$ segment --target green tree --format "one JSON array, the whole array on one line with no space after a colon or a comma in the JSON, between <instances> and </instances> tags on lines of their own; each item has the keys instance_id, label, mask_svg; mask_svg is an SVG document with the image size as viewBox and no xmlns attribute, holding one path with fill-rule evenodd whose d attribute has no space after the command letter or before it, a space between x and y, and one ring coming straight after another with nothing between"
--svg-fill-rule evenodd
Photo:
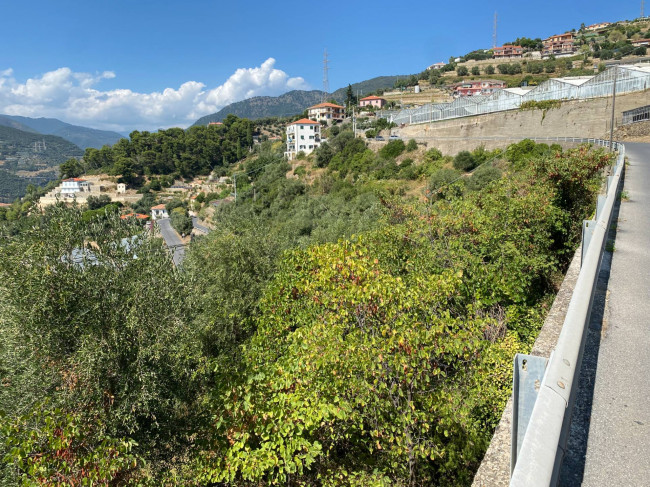
<instances>
[{"instance_id":1,"label":"green tree","mask_svg":"<svg viewBox=\"0 0 650 487\"><path fill-rule=\"evenodd\" d=\"M475 76L481 75L480 74L480 70L478 66L473 66L471 70L471 74Z\"/></svg>"},{"instance_id":2,"label":"green tree","mask_svg":"<svg viewBox=\"0 0 650 487\"><path fill-rule=\"evenodd\" d=\"M469 73L468 68L465 66L459 66L456 68L456 72L458 76L467 76Z\"/></svg>"},{"instance_id":3,"label":"green tree","mask_svg":"<svg viewBox=\"0 0 650 487\"><path fill-rule=\"evenodd\" d=\"M48 401L47 411L60 410L64 428L73 428L71 441L78 444L70 468L78 469L102 459L95 454L128 445L134 455L144 458L152 475L162 474L173 467L189 446L188 429L196 417L198 350L192 320L192 295L187 295L183 276L175 271L159 240L150 238L136 222L121 221L117 214L96 222L82 223L80 209L55 206L47 209L38 224L10 238L0 239L0 295L4 296L0 304L0 369L4 386L0 388L0 409L9 415L1 422L19 428L13 441L30 442L34 448L23 453L34 462L42 452L49 470L56 460L51 453L61 441L49 437L48 429L39 426L45 419L26 424L21 418L24 411L37 411L44 400ZM0 445L0 457L12 453ZM76 432L73 427L80 422L85 425ZM13 452L8 461L18 461ZM73 475L80 477L84 473L76 470Z\"/></svg>"},{"instance_id":4,"label":"green tree","mask_svg":"<svg viewBox=\"0 0 650 487\"><path fill-rule=\"evenodd\" d=\"M82 164L78 159L70 158L64 163L59 166L59 168L62 178L76 178L80 176L84 173L84 169Z\"/></svg>"},{"instance_id":5,"label":"green tree","mask_svg":"<svg viewBox=\"0 0 650 487\"><path fill-rule=\"evenodd\" d=\"M170 214L170 218L172 227L180 234L185 235L189 235L193 228L193 224L192 219L189 215L187 209L181 206L180 206L173 209Z\"/></svg>"},{"instance_id":6,"label":"green tree","mask_svg":"<svg viewBox=\"0 0 650 487\"><path fill-rule=\"evenodd\" d=\"M494 67L490 64L485 67L485 74L489 75L493 75L495 72Z\"/></svg>"},{"instance_id":7,"label":"green tree","mask_svg":"<svg viewBox=\"0 0 650 487\"><path fill-rule=\"evenodd\" d=\"M453 164L455 169L465 172L469 171L475 168L477 164L476 160L470 152L466 151L461 151L455 156Z\"/></svg>"}]
</instances>

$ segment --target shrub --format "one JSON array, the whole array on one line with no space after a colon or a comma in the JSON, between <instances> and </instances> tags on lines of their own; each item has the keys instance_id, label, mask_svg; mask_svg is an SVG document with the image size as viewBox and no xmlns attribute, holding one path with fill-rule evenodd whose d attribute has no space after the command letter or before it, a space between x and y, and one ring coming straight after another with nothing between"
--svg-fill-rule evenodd
<instances>
[{"instance_id":1,"label":"shrub","mask_svg":"<svg viewBox=\"0 0 650 487\"><path fill-rule=\"evenodd\" d=\"M456 70L458 76L467 76L469 73L467 67L463 66L459 66Z\"/></svg>"},{"instance_id":2,"label":"shrub","mask_svg":"<svg viewBox=\"0 0 650 487\"><path fill-rule=\"evenodd\" d=\"M394 158L400 155L405 151L406 147L403 141L401 140L395 140L388 142L385 146L380 149L379 154L384 157L390 158Z\"/></svg>"},{"instance_id":3,"label":"shrub","mask_svg":"<svg viewBox=\"0 0 650 487\"><path fill-rule=\"evenodd\" d=\"M502 175L501 170L491 165L487 165L478 168L469 179L467 183L467 188L473 191L478 191L484 187L492 181L500 179Z\"/></svg>"},{"instance_id":4,"label":"shrub","mask_svg":"<svg viewBox=\"0 0 650 487\"><path fill-rule=\"evenodd\" d=\"M410 139L406 145L406 150L407 152L411 152L415 150L417 150L418 146L416 141L414 139Z\"/></svg>"},{"instance_id":5,"label":"shrub","mask_svg":"<svg viewBox=\"0 0 650 487\"><path fill-rule=\"evenodd\" d=\"M434 173L429 180L428 189L432 199L446 199L460 195L462 192L463 183L460 179L461 173L452 169L440 169Z\"/></svg>"},{"instance_id":6,"label":"shrub","mask_svg":"<svg viewBox=\"0 0 650 487\"><path fill-rule=\"evenodd\" d=\"M470 152L466 151L461 151L455 157L453 165L455 169L466 172L470 171L476 167L476 162L474 158Z\"/></svg>"}]
</instances>

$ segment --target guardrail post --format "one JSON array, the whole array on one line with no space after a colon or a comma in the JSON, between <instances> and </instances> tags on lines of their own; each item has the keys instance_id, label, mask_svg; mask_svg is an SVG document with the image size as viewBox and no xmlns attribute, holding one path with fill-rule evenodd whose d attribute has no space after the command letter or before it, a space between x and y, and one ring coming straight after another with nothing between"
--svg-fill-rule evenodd
<instances>
[{"instance_id":1,"label":"guardrail post","mask_svg":"<svg viewBox=\"0 0 650 487\"><path fill-rule=\"evenodd\" d=\"M582 238L581 261L581 267L584 262L585 256L589 247L590 242L596 225L596 220L583 220L582 233Z\"/></svg>"},{"instance_id":2,"label":"guardrail post","mask_svg":"<svg viewBox=\"0 0 650 487\"><path fill-rule=\"evenodd\" d=\"M599 220L601 215L607 199L605 195L598 195L597 203L596 208L596 213L595 220L597 221Z\"/></svg>"},{"instance_id":3,"label":"guardrail post","mask_svg":"<svg viewBox=\"0 0 650 487\"><path fill-rule=\"evenodd\" d=\"M522 444L539 390L541 386L544 374L548 360L543 357L521 354L516 354L513 365L513 416L511 428L511 463L510 468L511 474L514 469L516 464L518 454Z\"/></svg>"}]
</instances>

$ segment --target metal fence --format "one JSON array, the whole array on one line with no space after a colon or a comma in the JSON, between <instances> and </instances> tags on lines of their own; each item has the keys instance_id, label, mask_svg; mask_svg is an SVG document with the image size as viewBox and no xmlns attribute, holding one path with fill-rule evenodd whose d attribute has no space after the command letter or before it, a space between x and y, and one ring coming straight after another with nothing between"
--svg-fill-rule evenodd
<instances>
[{"instance_id":1,"label":"metal fence","mask_svg":"<svg viewBox=\"0 0 650 487\"><path fill-rule=\"evenodd\" d=\"M543 357L517 356L515 363L521 370L524 380L521 385L529 390L516 393L517 383L513 389L513 399L518 411L513 420L513 438L511 487L546 487L556 485L568 439L572 413L578 386L578 382L592 304L602 257L624 168L625 146L618 143L619 154L611 175L607 180L607 196L599 196L595 219L583 221L583 235L581 268L557 344L547 364ZM521 402L530 407L530 412L520 410ZM539 372L539 378L529 376L531 369ZM608 141L601 141L601 145L608 145Z\"/></svg>"},{"instance_id":2,"label":"metal fence","mask_svg":"<svg viewBox=\"0 0 650 487\"><path fill-rule=\"evenodd\" d=\"M650 120L650 105L645 106L641 107L635 109L623 112L623 116L622 121L623 124L629 124L637 122L646 121Z\"/></svg>"},{"instance_id":3,"label":"metal fence","mask_svg":"<svg viewBox=\"0 0 650 487\"><path fill-rule=\"evenodd\" d=\"M520 107L522 103L530 101L588 99L612 95L616 77L616 93L619 94L647 90L650 86L650 66L623 65L611 67L593 77L577 77L550 79L533 88L511 88L500 90L486 96L461 97L449 103L427 104L416 108L393 111L378 111L378 116L396 124L416 124L516 109Z\"/></svg>"}]
</instances>

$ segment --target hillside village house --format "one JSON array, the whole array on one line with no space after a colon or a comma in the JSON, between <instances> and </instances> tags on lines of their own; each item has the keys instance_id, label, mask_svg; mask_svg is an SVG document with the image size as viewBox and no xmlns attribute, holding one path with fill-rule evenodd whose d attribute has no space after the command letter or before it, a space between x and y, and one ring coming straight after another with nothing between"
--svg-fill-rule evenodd
<instances>
[{"instance_id":1,"label":"hillside village house","mask_svg":"<svg viewBox=\"0 0 650 487\"><path fill-rule=\"evenodd\" d=\"M90 192L91 190L89 182L83 179L77 178L68 178L70 179L63 180L61 186L61 190L60 192L63 197L73 198L77 193L84 192Z\"/></svg>"},{"instance_id":2,"label":"hillside village house","mask_svg":"<svg viewBox=\"0 0 650 487\"><path fill-rule=\"evenodd\" d=\"M586 30L591 31L595 31L604 28L612 24L609 22L600 22L602 23L593 24L586 27Z\"/></svg>"},{"instance_id":3,"label":"hillside village house","mask_svg":"<svg viewBox=\"0 0 650 487\"><path fill-rule=\"evenodd\" d=\"M493 58L497 59L510 58L521 58L523 55L523 49L521 46L511 45L504 45L500 47L495 47L493 50Z\"/></svg>"},{"instance_id":4,"label":"hillside village house","mask_svg":"<svg viewBox=\"0 0 650 487\"><path fill-rule=\"evenodd\" d=\"M573 54L578 48L574 45L575 39L575 35L570 32L563 34L555 35L543 40L543 45L542 56L565 56Z\"/></svg>"},{"instance_id":5,"label":"hillside village house","mask_svg":"<svg viewBox=\"0 0 650 487\"><path fill-rule=\"evenodd\" d=\"M631 43L634 47L647 46L649 46L650 44L650 39L645 39L641 38L643 39L632 40Z\"/></svg>"},{"instance_id":6,"label":"hillside village house","mask_svg":"<svg viewBox=\"0 0 650 487\"><path fill-rule=\"evenodd\" d=\"M445 67L446 65L446 63L442 62L437 62L439 63L435 63L429 66L427 69L441 69Z\"/></svg>"},{"instance_id":7,"label":"hillside village house","mask_svg":"<svg viewBox=\"0 0 650 487\"><path fill-rule=\"evenodd\" d=\"M498 90L506 88L506 82L499 80L488 79L486 80L472 80L459 83L452 85L453 93L453 97L459 97L481 95L488 95Z\"/></svg>"},{"instance_id":8,"label":"hillside village house","mask_svg":"<svg viewBox=\"0 0 650 487\"><path fill-rule=\"evenodd\" d=\"M321 140L320 123L309 119L301 119L288 125L286 129L286 139L287 150L284 155L290 160L294 159L297 155L301 151L307 154L311 153L316 148L320 145Z\"/></svg>"},{"instance_id":9,"label":"hillside village house","mask_svg":"<svg viewBox=\"0 0 650 487\"><path fill-rule=\"evenodd\" d=\"M321 103L308 108L308 115L309 119L319 121L325 121L329 124L333 121L342 121L345 117L345 107L331 103Z\"/></svg>"},{"instance_id":10,"label":"hillside village house","mask_svg":"<svg viewBox=\"0 0 650 487\"><path fill-rule=\"evenodd\" d=\"M156 220L164 218L169 218L169 215L164 204L160 204L151 208L152 216L152 220Z\"/></svg>"},{"instance_id":11,"label":"hillside village house","mask_svg":"<svg viewBox=\"0 0 650 487\"><path fill-rule=\"evenodd\" d=\"M386 104L386 100L376 96L372 95L361 99L359 102L359 107L366 107L370 106L378 108L382 108Z\"/></svg>"}]
</instances>

